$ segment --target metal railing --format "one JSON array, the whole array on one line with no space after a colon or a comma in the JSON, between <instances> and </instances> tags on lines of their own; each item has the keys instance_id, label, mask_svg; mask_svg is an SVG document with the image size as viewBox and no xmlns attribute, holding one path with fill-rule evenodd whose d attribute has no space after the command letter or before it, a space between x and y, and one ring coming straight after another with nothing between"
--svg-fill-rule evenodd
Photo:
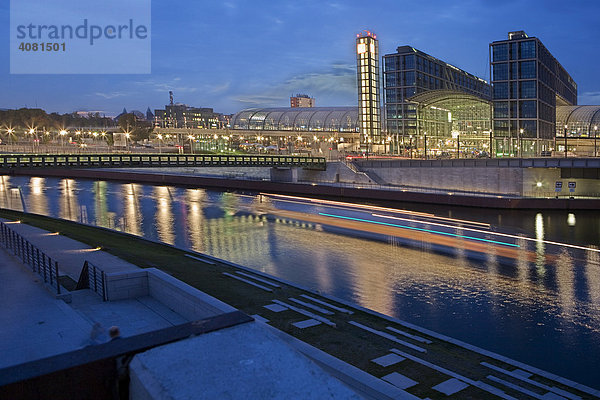
<instances>
[{"instance_id":1,"label":"metal railing","mask_svg":"<svg viewBox=\"0 0 600 400\"><path fill-rule=\"evenodd\" d=\"M103 301L107 301L106 287L105 282L105 272L90 262L86 260L84 263L80 277L75 290L84 289L89 289L100 295L102 297Z\"/></svg>"},{"instance_id":2,"label":"metal railing","mask_svg":"<svg viewBox=\"0 0 600 400\"><path fill-rule=\"evenodd\" d=\"M31 267L32 271L36 273L43 278L44 282L55 288L58 295L62 294L59 279L59 274L58 261L54 260L45 253L35 246L22 236L9 227L6 223L0 221L0 243L7 249L12 251L14 255L19 257L23 262Z\"/></svg>"},{"instance_id":3,"label":"metal railing","mask_svg":"<svg viewBox=\"0 0 600 400\"><path fill-rule=\"evenodd\" d=\"M59 155L37 154L0 154L0 169L13 169L24 168L28 169L43 168L119 168L128 167L141 168L164 167L298 167L321 170L326 170L326 160L322 157L288 156L282 155L204 155L182 154L67 154Z\"/></svg>"}]
</instances>

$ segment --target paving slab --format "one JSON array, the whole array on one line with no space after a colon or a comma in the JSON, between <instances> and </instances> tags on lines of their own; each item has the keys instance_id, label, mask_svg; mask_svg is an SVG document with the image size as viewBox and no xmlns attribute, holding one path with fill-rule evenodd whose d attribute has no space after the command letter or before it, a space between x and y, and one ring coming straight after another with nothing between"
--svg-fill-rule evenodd
<instances>
[{"instance_id":1,"label":"paving slab","mask_svg":"<svg viewBox=\"0 0 600 400\"><path fill-rule=\"evenodd\" d=\"M404 389L414 386L419 383L397 372L392 373L387 375L381 378L384 380L399 388Z\"/></svg>"},{"instance_id":2,"label":"paving slab","mask_svg":"<svg viewBox=\"0 0 600 400\"><path fill-rule=\"evenodd\" d=\"M451 378L431 388L447 395L451 395L460 391L468 387L469 385L455 378Z\"/></svg>"},{"instance_id":3,"label":"paving slab","mask_svg":"<svg viewBox=\"0 0 600 400\"><path fill-rule=\"evenodd\" d=\"M393 365L405 360L405 358L394 353L390 353L390 354L385 355L372 360L371 361L381 366L386 367Z\"/></svg>"},{"instance_id":4,"label":"paving slab","mask_svg":"<svg viewBox=\"0 0 600 400\"><path fill-rule=\"evenodd\" d=\"M529 372L519 369L515 369L517 370L510 371L514 374L521 377L526 378L530 378L533 374Z\"/></svg>"},{"instance_id":5,"label":"paving slab","mask_svg":"<svg viewBox=\"0 0 600 400\"><path fill-rule=\"evenodd\" d=\"M250 322L233 327L220 330L152 349L146 352L136 355L130 365L131 384L130 391L132 398L207 399L271 399L275 400L294 399L314 400L327 399L361 399L362 397L273 334L264 324Z\"/></svg>"},{"instance_id":6,"label":"paving slab","mask_svg":"<svg viewBox=\"0 0 600 400\"><path fill-rule=\"evenodd\" d=\"M277 312L276 313L288 310L288 308L278 304L272 304L263 306L265 308L273 312Z\"/></svg>"},{"instance_id":7,"label":"paving slab","mask_svg":"<svg viewBox=\"0 0 600 400\"><path fill-rule=\"evenodd\" d=\"M292 325L300 329L303 329L319 325L321 324L321 322L313 319L307 319L309 320L299 321L301 322L292 323Z\"/></svg>"},{"instance_id":8,"label":"paving slab","mask_svg":"<svg viewBox=\"0 0 600 400\"><path fill-rule=\"evenodd\" d=\"M546 400L566 400L566 398L559 395L555 393L549 392L548 392L542 396L541 395L541 399Z\"/></svg>"}]
</instances>

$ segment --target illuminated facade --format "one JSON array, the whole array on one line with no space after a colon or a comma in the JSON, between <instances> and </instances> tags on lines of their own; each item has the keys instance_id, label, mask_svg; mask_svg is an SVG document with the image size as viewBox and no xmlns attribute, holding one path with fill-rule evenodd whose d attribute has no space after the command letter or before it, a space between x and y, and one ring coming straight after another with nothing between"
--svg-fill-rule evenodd
<instances>
[{"instance_id":1,"label":"illuminated facade","mask_svg":"<svg viewBox=\"0 0 600 400\"><path fill-rule=\"evenodd\" d=\"M227 122L222 114L214 112L212 108L203 108L191 107L184 104L165 105L165 109L155 109L155 126L162 128L193 128L216 129L223 128Z\"/></svg>"},{"instance_id":2,"label":"illuminated facade","mask_svg":"<svg viewBox=\"0 0 600 400\"><path fill-rule=\"evenodd\" d=\"M406 156L438 156L442 154L456 157L466 153L483 153L489 146L490 116L490 107L489 102L491 90L490 85L482 79L410 46L400 46L395 53L383 55L384 73L384 87L385 119L390 152Z\"/></svg>"},{"instance_id":3,"label":"illuminated facade","mask_svg":"<svg viewBox=\"0 0 600 400\"><path fill-rule=\"evenodd\" d=\"M493 91L493 128L495 140L494 149L497 156L532 156L544 154L554 147L553 141L556 135L557 106L577 105L577 85L568 73L546 48L538 38L529 37L522 30L508 33L508 39L490 43L491 72Z\"/></svg>"},{"instance_id":4,"label":"illuminated facade","mask_svg":"<svg viewBox=\"0 0 600 400\"><path fill-rule=\"evenodd\" d=\"M295 96L290 97L290 106L293 108L297 108L314 107L315 105L315 98L311 98L311 97L305 94L298 94Z\"/></svg>"},{"instance_id":5,"label":"illuminated facade","mask_svg":"<svg viewBox=\"0 0 600 400\"><path fill-rule=\"evenodd\" d=\"M231 120L231 130L285 131L310 132L343 132L354 133L358 131L357 112L357 107L319 107L303 108L294 107L290 108L256 108L243 110L235 114Z\"/></svg>"},{"instance_id":6,"label":"illuminated facade","mask_svg":"<svg viewBox=\"0 0 600 400\"><path fill-rule=\"evenodd\" d=\"M358 103L358 110L360 141L362 149L368 151L379 151L385 144L381 126L380 99L379 72L379 52L378 41L374 33L368 31L364 31L357 35L356 43L357 61Z\"/></svg>"}]
</instances>

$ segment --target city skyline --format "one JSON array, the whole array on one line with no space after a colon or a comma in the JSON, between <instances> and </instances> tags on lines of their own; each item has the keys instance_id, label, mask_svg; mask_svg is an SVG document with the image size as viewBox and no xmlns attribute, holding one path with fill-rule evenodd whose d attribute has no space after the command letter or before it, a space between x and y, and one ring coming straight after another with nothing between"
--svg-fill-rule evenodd
<instances>
[{"instance_id":1,"label":"city skyline","mask_svg":"<svg viewBox=\"0 0 600 400\"><path fill-rule=\"evenodd\" d=\"M144 110L160 108L168 103L168 90L175 92L175 101L199 107L212 107L218 112L234 113L244 108L286 106L294 93L308 93L321 106L344 106L356 104L356 70L354 50L356 33L366 29L376 32L380 43L380 56L394 52L398 46L411 45L489 81L488 43L506 38L507 31L521 30L541 39L579 85L579 104L600 104L600 85L594 75L600 57L594 50L600 28L594 21L600 6L590 1L581 1L569 9L557 1L523 3L515 1L493 6L482 1L471 1L449 6L439 0L409 7L381 0L367 9L361 1L282 3L233 1L216 4L197 3L186 1L174 6L152 2L152 73L148 75L10 75L8 57L0 69L0 81L5 89L0 96L0 108L40 107L50 112L64 113L79 110L99 111L111 115L118 115L123 108ZM2 23L9 25L9 6L7 2L0 5ZM8 54L8 33L6 29L0 49ZM560 21L568 21L562 31L556 29Z\"/></svg>"}]
</instances>

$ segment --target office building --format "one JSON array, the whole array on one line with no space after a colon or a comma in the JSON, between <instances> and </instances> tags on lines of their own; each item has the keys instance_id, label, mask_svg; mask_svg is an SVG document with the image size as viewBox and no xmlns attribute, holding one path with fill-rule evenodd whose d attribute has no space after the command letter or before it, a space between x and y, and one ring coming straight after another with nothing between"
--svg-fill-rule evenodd
<instances>
[{"instance_id":1,"label":"office building","mask_svg":"<svg viewBox=\"0 0 600 400\"><path fill-rule=\"evenodd\" d=\"M305 94L298 94L295 96L290 97L290 106L293 108L298 108L315 107L315 99Z\"/></svg>"},{"instance_id":2,"label":"office building","mask_svg":"<svg viewBox=\"0 0 600 400\"><path fill-rule=\"evenodd\" d=\"M219 129L226 126L226 122L221 114L214 112L212 108L201 108L191 107L184 104L171 104L162 109L155 109L155 126L162 128L192 128Z\"/></svg>"},{"instance_id":3,"label":"office building","mask_svg":"<svg viewBox=\"0 0 600 400\"><path fill-rule=\"evenodd\" d=\"M554 147L556 133L562 134L561 130L556 131L556 107L577 105L577 85L561 64L553 56L538 38L529 37L522 30L508 33L508 39L492 42L489 47L491 63L491 72L493 92L493 116L494 150L497 156L532 156L544 154Z\"/></svg>"},{"instance_id":4,"label":"office building","mask_svg":"<svg viewBox=\"0 0 600 400\"><path fill-rule=\"evenodd\" d=\"M368 31L364 31L357 35L356 42L357 68L358 96L358 111L360 140L361 148L367 152L378 151L385 145L383 138L381 126L380 100L379 49L378 41L374 33Z\"/></svg>"},{"instance_id":5,"label":"office building","mask_svg":"<svg viewBox=\"0 0 600 400\"><path fill-rule=\"evenodd\" d=\"M460 153L481 154L489 148L490 136L490 86L485 80L410 46L400 46L395 53L383 55L384 73L384 101L386 137L391 152L406 156L438 156L443 153L449 156L460 157Z\"/></svg>"}]
</instances>

